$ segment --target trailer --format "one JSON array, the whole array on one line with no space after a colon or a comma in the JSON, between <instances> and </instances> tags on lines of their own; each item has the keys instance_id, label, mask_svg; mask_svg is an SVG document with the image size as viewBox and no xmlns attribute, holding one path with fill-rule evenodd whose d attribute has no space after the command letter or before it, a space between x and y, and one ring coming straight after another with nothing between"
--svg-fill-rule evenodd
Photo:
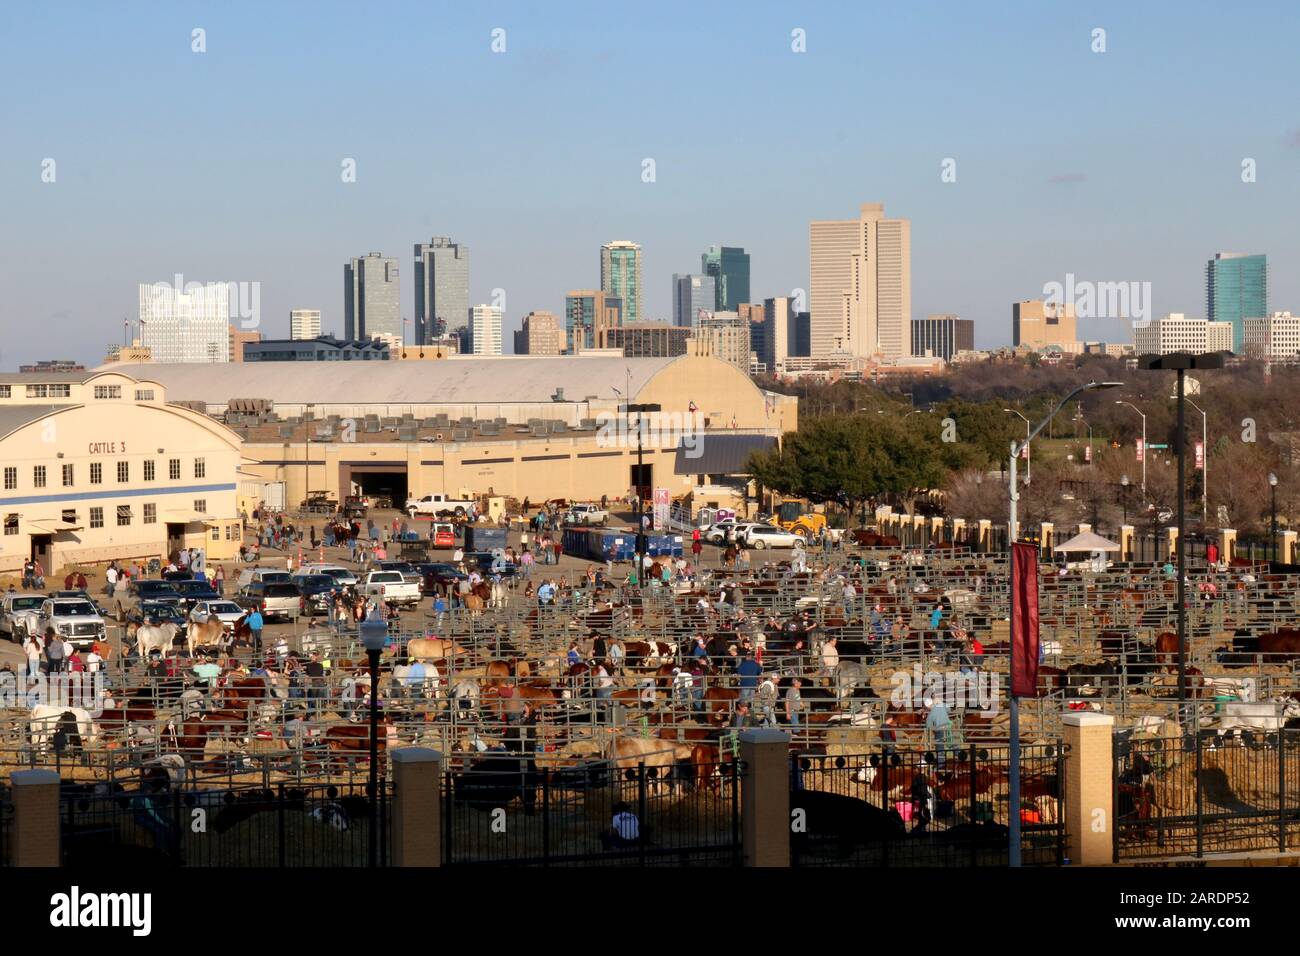
<instances>
[{"instance_id":1,"label":"trailer","mask_svg":"<svg viewBox=\"0 0 1300 956\"><path fill-rule=\"evenodd\" d=\"M465 551L492 551L507 548L507 532L506 528L467 524L464 529Z\"/></svg>"}]
</instances>

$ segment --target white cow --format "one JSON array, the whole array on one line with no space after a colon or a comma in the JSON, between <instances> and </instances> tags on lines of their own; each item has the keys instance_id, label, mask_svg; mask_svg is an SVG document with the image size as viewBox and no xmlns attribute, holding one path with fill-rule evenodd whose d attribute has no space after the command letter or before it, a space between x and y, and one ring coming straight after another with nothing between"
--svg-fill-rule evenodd
<instances>
[{"instance_id":1,"label":"white cow","mask_svg":"<svg viewBox=\"0 0 1300 956\"><path fill-rule=\"evenodd\" d=\"M1300 717L1300 703L1291 698L1279 698L1262 703L1225 702L1219 722L1219 734L1242 730L1267 731L1275 732L1282 728L1288 719Z\"/></svg>"},{"instance_id":2,"label":"white cow","mask_svg":"<svg viewBox=\"0 0 1300 956\"><path fill-rule=\"evenodd\" d=\"M136 630L137 652L142 659L146 659L152 651L156 650L165 655L170 652L179 630L176 624L169 622L159 626L144 624Z\"/></svg>"}]
</instances>

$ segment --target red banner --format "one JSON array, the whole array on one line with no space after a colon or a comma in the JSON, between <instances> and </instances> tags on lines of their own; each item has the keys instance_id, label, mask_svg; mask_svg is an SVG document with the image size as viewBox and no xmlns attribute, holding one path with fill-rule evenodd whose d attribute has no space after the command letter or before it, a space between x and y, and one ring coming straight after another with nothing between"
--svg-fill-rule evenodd
<instances>
[{"instance_id":1,"label":"red banner","mask_svg":"<svg viewBox=\"0 0 1300 956\"><path fill-rule=\"evenodd\" d=\"M1144 439L1137 439L1135 443L1136 451L1136 458L1137 462L1142 462L1144 455Z\"/></svg>"},{"instance_id":2,"label":"red banner","mask_svg":"<svg viewBox=\"0 0 1300 956\"><path fill-rule=\"evenodd\" d=\"M1033 544L1017 542L1012 544L1012 561L1014 569L1015 589L1011 599L1014 611L1011 638L1011 695L1018 697L1036 697L1039 659L1038 548Z\"/></svg>"},{"instance_id":3,"label":"red banner","mask_svg":"<svg viewBox=\"0 0 1300 956\"><path fill-rule=\"evenodd\" d=\"M1204 444L1200 441L1195 442L1195 470L1201 470L1204 468L1205 456Z\"/></svg>"}]
</instances>

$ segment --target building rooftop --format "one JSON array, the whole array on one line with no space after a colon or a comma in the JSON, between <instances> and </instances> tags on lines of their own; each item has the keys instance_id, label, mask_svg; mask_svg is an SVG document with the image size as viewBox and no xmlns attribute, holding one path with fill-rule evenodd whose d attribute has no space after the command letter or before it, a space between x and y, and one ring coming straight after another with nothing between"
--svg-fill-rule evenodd
<instances>
[{"instance_id":1,"label":"building rooftop","mask_svg":"<svg viewBox=\"0 0 1300 956\"><path fill-rule=\"evenodd\" d=\"M5 406L0 406L0 438L6 437L18 429L49 414L71 407L72 402L60 405L46 405L24 404Z\"/></svg>"},{"instance_id":2,"label":"building rooftop","mask_svg":"<svg viewBox=\"0 0 1300 956\"><path fill-rule=\"evenodd\" d=\"M268 399L279 404L459 404L479 402L546 403L561 388L567 401L580 401L589 396L616 401L629 389L634 397L655 375L682 357L649 358L548 356L504 356L491 358L450 356L441 361L426 363L392 362L289 362L270 365L260 363L126 364L109 367L148 378L167 389L169 401L198 400L220 405L235 397Z\"/></svg>"}]
</instances>

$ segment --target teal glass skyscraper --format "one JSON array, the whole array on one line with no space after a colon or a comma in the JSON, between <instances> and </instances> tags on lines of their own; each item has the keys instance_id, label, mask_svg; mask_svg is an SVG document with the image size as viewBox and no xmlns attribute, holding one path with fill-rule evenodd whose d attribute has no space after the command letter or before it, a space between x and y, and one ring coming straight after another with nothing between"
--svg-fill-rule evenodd
<instances>
[{"instance_id":1,"label":"teal glass skyscraper","mask_svg":"<svg viewBox=\"0 0 1300 956\"><path fill-rule=\"evenodd\" d=\"M740 304L750 303L750 257L742 247L726 247L712 246L702 256L702 273L715 279L715 310L720 311L736 311Z\"/></svg>"},{"instance_id":2,"label":"teal glass skyscraper","mask_svg":"<svg viewBox=\"0 0 1300 956\"><path fill-rule=\"evenodd\" d=\"M1207 298L1207 318L1211 321L1233 323L1233 351L1241 355L1244 347L1244 319L1268 317L1267 286L1267 256L1262 254L1217 253L1207 264L1206 294Z\"/></svg>"}]
</instances>

